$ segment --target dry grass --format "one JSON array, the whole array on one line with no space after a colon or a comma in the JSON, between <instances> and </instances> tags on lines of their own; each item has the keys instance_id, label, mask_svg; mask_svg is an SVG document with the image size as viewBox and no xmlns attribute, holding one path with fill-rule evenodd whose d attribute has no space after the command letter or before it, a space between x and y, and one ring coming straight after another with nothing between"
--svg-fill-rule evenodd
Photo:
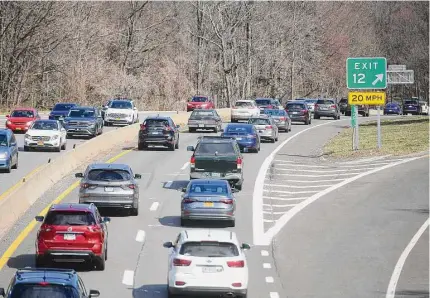
<instances>
[{"instance_id":1,"label":"dry grass","mask_svg":"<svg viewBox=\"0 0 430 298\"><path fill-rule=\"evenodd\" d=\"M359 130L359 151L352 151L352 128L348 128L332 139L327 143L324 149L324 153L330 157L347 158L369 156L385 155L389 154L394 155L405 155L425 151L429 151L429 117L406 117L401 119L381 120L382 147L380 151L377 147L377 125L376 121L371 121L360 125Z\"/></svg>"}]
</instances>

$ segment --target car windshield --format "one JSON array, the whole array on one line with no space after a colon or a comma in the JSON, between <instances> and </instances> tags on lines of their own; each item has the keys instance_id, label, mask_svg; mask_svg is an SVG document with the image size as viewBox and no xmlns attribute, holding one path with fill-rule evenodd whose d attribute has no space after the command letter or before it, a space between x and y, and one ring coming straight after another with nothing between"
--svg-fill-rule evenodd
<instances>
[{"instance_id":1,"label":"car windshield","mask_svg":"<svg viewBox=\"0 0 430 298\"><path fill-rule=\"evenodd\" d=\"M317 104L325 104L329 105L334 104L334 101L332 100L319 100L318 99Z\"/></svg>"},{"instance_id":2,"label":"car windshield","mask_svg":"<svg viewBox=\"0 0 430 298\"><path fill-rule=\"evenodd\" d=\"M95 113L95 111L94 110L86 109L73 109L69 111L68 117L85 118L89 118L94 117Z\"/></svg>"},{"instance_id":3,"label":"car windshield","mask_svg":"<svg viewBox=\"0 0 430 298\"><path fill-rule=\"evenodd\" d=\"M190 117L191 118L209 117L214 117L216 116L214 111L210 110L194 110Z\"/></svg>"},{"instance_id":4,"label":"car windshield","mask_svg":"<svg viewBox=\"0 0 430 298\"><path fill-rule=\"evenodd\" d=\"M224 194L222 195L228 194L228 190L226 185L206 184L193 183L190 188L189 192L192 193L212 194Z\"/></svg>"},{"instance_id":5,"label":"car windshield","mask_svg":"<svg viewBox=\"0 0 430 298\"><path fill-rule=\"evenodd\" d=\"M111 101L109 108L116 109L132 109L132 103L128 101L113 101L112 103Z\"/></svg>"},{"instance_id":6,"label":"car windshield","mask_svg":"<svg viewBox=\"0 0 430 298\"><path fill-rule=\"evenodd\" d=\"M235 106L238 107L243 107L252 108L253 106L254 105L250 102L244 102L239 101L235 103Z\"/></svg>"},{"instance_id":7,"label":"car windshield","mask_svg":"<svg viewBox=\"0 0 430 298\"><path fill-rule=\"evenodd\" d=\"M314 104L319 100L315 99L308 99L304 101L307 103Z\"/></svg>"},{"instance_id":8,"label":"car windshield","mask_svg":"<svg viewBox=\"0 0 430 298\"><path fill-rule=\"evenodd\" d=\"M395 107L399 105L396 103L389 103L385 105L388 107Z\"/></svg>"},{"instance_id":9,"label":"car windshield","mask_svg":"<svg viewBox=\"0 0 430 298\"><path fill-rule=\"evenodd\" d=\"M53 121L38 121L34 122L30 129L39 130L58 130L58 127L57 122Z\"/></svg>"},{"instance_id":10,"label":"car windshield","mask_svg":"<svg viewBox=\"0 0 430 298\"><path fill-rule=\"evenodd\" d=\"M145 126L169 126L169 121L165 119L146 119L144 123Z\"/></svg>"},{"instance_id":11,"label":"car windshield","mask_svg":"<svg viewBox=\"0 0 430 298\"><path fill-rule=\"evenodd\" d=\"M257 99L256 102L257 105L270 105L272 102L272 100L268 99Z\"/></svg>"},{"instance_id":12,"label":"car windshield","mask_svg":"<svg viewBox=\"0 0 430 298\"><path fill-rule=\"evenodd\" d=\"M202 257L235 257L239 256L239 249L235 244L226 242L186 242L181 245L180 254L185 256Z\"/></svg>"},{"instance_id":13,"label":"car windshield","mask_svg":"<svg viewBox=\"0 0 430 298\"><path fill-rule=\"evenodd\" d=\"M67 111L74 107L76 105L70 104L56 104L53 109L53 111Z\"/></svg>"},{"instance_id":14,"label":"car windshield","mask_svg":"<svg viewBox=\"0 0 430 298\"><path fill-rule=\"evenodd\" d=\"M285 110L264 110L264 114L276 116L285 116L286 114Z\"/></svg>"},{"instance_id":15,"label":"car windshield","mask_svg":"<svg viewBox=\"0 0 430 298\"><path fill-rule=\"evenodd\" d=\"M53 284L39 284L17 283L13 288L11 293L10 298L80 298L78 291L74 288L70 286L61 285Z\"/></svg>"},{"instance_id":16,"label":"car windshield","mask_svg":"<svg viewBox=\"0 0 430 298\"><path fill-rule=\"evenodd\" d=\"M290 110L299 109L305 109L305 106L302 104L288 104L287 107L287 109L292 109Z\"/></svg>"},{"instance_id":17,"label":"car windshield","mask_svg":"<svg viewBox=\"0 0 430 298\"><path fill-rule=\"evenodd\" d=\"M225 133L231 134L240 133L252 133L252 126L246 125L228 125L225 130Z\"/></svg>"},{"instance_id":18,"label":"car windshield","mask_svg":"<svg viewBox=\"0 0 430 298\"><path fill-rule=\"evenodd\" d=\"M204 97L193 97L191 101L192 102L204 102L208 101L208 98Z\"/></svg>"},{"instance_id":19,"label":"car windshield","mask_svg":"<svg viewBox=\"0 0 430 298\"><path fill-rule=\"evenodd\" d=\"M47 215L44 224L48 225L71 226L82 226L95 225L96 223L94 216L90 212L82 211L63 211L57 210L59 211L50 211Z\"/></svg>"},{"instance_id":20,"label":"car windshield","mask_svg":"<svg viewBox=\"0 0 430 298\"><path fill-rule=\"evenodd\" d=\"M28 118L32 118L34 117L34 113L33 111L25 110L16 110L12 112L11 117L19 117Z\"/></svg>"},{"instance_id":21,"label":"car windshield","mask_svg":"<svg viewBox=\"0 0 430 298\"><path fill-rule=\"evenodd\" d=\"M90 170L88 174L88 178L89 180L98 181L127 181L131 179L131 175L128 171L124 170L112 170L97 169L93 170Z\"/></svg>"},{"instance_id":22,"label":"car windshield","mask_svg":"<svg viewBox=\"0 0 430 298\"><path fill-rule=\"evenodd\" d=\"M340 100L339 103L347 103L348 101L348 100L344 98Z\"/></svg>"},{"instance_id":23,"label":"car windshield","mask_svg":"<svg viewBox=\"0 0 430 298\"><path fill-rule=\"evenodd\" d=\"M403 103L406 105L416 105L419 103L416 101L412 100L408 100Z\"/></svg>"},{"instance_id":24,"label":"car windshield","mask_svg":"<svg viewBox=\"0 0 430 298\"><path fill-rule=\"evenodd\" d=\"M0 146L2 147L6 147L8 144L7 140L7 136L4 134L0 134Z\"/></svg>"},{"instance_id":25,"label":"car windshield","mask_svg":"<svg viewBox=\"0 0 430 298\"><path fill-rule=\"evenodd\" d=\"M199 143L196 148L195 153L197 155L223 155L236 154L233 144L230 142L225 142L223 143Z\"/></svg>"},{"instance_id":26,"label":"car windshield","mask_svg":"<svg viewBox=\"0 0 430 298\"><path fill-rule=\"evenodd\" d=\"M251 118L250 120L249 118L249 123L255 125L270 125L270 123L269 119L263 118Z\"/></svg>"}]
</instances>

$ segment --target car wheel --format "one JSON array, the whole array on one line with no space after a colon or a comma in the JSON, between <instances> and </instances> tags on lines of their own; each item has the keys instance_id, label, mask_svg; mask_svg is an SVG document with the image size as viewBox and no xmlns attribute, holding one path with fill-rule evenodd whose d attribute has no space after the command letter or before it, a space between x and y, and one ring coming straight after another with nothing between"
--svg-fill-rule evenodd
<instances>
[{"instance_id":1,"label":"car wheel","mask_svg":"<svg viewBox=\"0 0 430 298\"><path fill-rule=\"evenodd\" d=\"M171 151L175 151L175 144L169 144L168 147L169 150Z\"/></svg>"},{"instance_id":2,"label":"car wheel","mask_svg":"<svg viewBox=\"0 0 430 298\"><path fill-rule=\"evenodd\" d=\"M276 142L275 138L274 138L270 139L270 141L271 143L275 143Z\"/></svg>"},{"instance_id":3,"label":"car wheel","mask_svg":"<svg viewBox=\"0 0 430 298\"><path fill-rule=\"evenodd\" d=\"M30 152L30 148L28 146L24 146L24 151L28 152L29 150Z\"/></svg>"},{"instance_id":4,"label":"car wheel","mask_svg":"<svg viewBox=\"0 0 430 298\"><path fill-rule=\"evenodd\" d=\"M61 146L61 150L66 150L67 143L66 142Z\"/></svg>"},{"instance_id":5,"label":"car wheel","mask_svg":"<svg viewBox=\"0 0 430 298\"><path fill-rule=\"evenodd\" d=\"M189 133L191 133L195 132L195 128L189 128Z\"/></svg>"},{"instance_id":6,"label":"car wheel","mask_svg":"<svg viewBox=\"0 0 430 298\"><path fill-rule=\"evenodd\" d=\"M216 127L213 129L214 133L218 133L218 127Z\"/></svg>"},{"instance_id":7,"label":"car wheel","mask_svg":"<svg viewBox=\"0 0 430 298\"><path fill-rule=\"evenodd\" d=\"M228 227L235 227L235 219L231 220L228 222Z\"/></svg>"},{"instance_id":8,"label":"car wheel","mask_svg":"<svg viewBox=\"0 0 430 298\"><path fill-rule=\"evenodd\" d=\"M190 221L187 219L185 219L181 218L180 221L180 225L184 227L188 226L190 225Z\"/></svg>"},{"instance_id":9,"label":"car wheel","mask_svg":"<svg viewBox=\"0 0 430 298\"><path fill-rule=\"evenodd\" d=\"M55 152L61 152L61 146L62 148L61 144L53 150L55 150Z\"/></svg>"},{"instance_id":10,"label":"car wheel","mask_svg":"<svg viewBox=\"0 0 430 298\"><path fill-rule=\"evenodd\" d=\"M179 137L175 145L175 149L179 149Z\"/></svg>"},{"instance_id":11,"label":"car wheel","mask_svg":"<svg viewBox=\"0 0 430 298\"><path fill-rule=\"evenodd\" d=\"M138 143L138 150L143 150L147 149L147 145L144 143Z\"/></svg>"},{"instance_id":12,"label":"car wheel","mask_svg":"<svg viewBox=\"0 0 430 298\"><path fill-rule=\"evenodd\" d=\"M337 118L337 120L340 120L341 116L340 117L340 113Z\"/></svg>"},{"instance_id":13,"label":"car wheel","mask_svg":"<svg viewBox=\"0 0 430 298\"><path fill-rule=\"evenodd\" d=\"M97 257L96 256L95 263L95 267L97 271L104 271L105 269L105 255L106 251L101 255L103 256Z\"/></svg>"},{"instance_id":14,"label":"car wheel","mask_svg":"<svg viewBox=\"0 0 430 298\"><path fill-rule=\"evenodd\" d=\"M12 169L18 169L18 154L17 156L17 160L15 164L15 165L12 166Z\"/></svg>"}]
</instances>

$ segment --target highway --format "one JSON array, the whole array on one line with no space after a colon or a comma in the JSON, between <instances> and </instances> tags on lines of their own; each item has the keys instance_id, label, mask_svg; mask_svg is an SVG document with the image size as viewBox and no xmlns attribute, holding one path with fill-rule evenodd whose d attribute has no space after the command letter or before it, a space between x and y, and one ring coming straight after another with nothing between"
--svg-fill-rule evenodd
<instances>
[{"instance_id":1,"label":"highway","mask_svg":"<svg viewBox=\"0 0 430 298\"><path fill-rule=\"evenodd\" d=\"M248 298L326 297L385 297L391 274L404 248L428 216L428 159L418 159L409 163L407 158L387 157L354 163L330 161L321 156L320 147L349 124L349 116L339 121L329 120L313 120L311 125L294 124L291 133L282 133L278 143L263 143L258 154L244 154L244 188L236 195L238 202L235 228L229 228L237 233L240 241L251 244L257 243L247 254L250 278ZM100 290L102 297L166 297L167 249L162 247L163 242L174 240L181 229L179 223L181 190L188 182L190 152L186 152L186 146L195 144L200 133L182 133L180 137L180 149L173 152L165 150L131 151L114 162L130 164L135 172L143 175L140 181L140 212L138 217L113 216L109 228L108 260L104 272L79 270L87 288ZM428 236L423 236L412 252L399 281L399 289L406 291L422 291L428 277L428 255L423 257L423 252L428 250ZM16 268L34 265L34 243L37 231L33 229L18 247L0 273L0 285L7 286ZM71 174L49 192L25 215L20 223L0 244L0 254L4 253L31 219L77 180ZM262 166L268 158L272 159L270 171L262 176ZM77 189L65 197L64 202L77 202ZM271 239L267 245L258 243L262 239ZM331 191L326 191L339 183L346 183ZM358 176L377 169L374 174ZM262 196L255 192L255 188L262 190Z\"/></svg>"},{"instance_id":2,"label":"highway","mask_svg":"<svg viewBox=\"0 0 430 298\"><path fill-rule=\"evenodd\" d=\"M45 150L41 150L28 152L24 152L23 148L24 144L24 134L15 133L19 148L19 164L18 169L14 170L10 173L0 173L0 196L9 189L19 182L25 176L31 175L37 168L46 163L51 159L52 160L59 155L73 149L73 146L78 146L88 140L87 138L75 138L67 140L67 149L61 152L56 152ZM0 116L0 129L5 128L6 116ZM141 121L147 116L152 114L149 112L142 112L138 114ZM116 126L112 127L104 127L103 131L106 132L116 129L121 126ZM42 119L47 119L48 115L41 115ZM174 112L167 112L166 115L172 114Z\"/></svg>"}]
</instances>

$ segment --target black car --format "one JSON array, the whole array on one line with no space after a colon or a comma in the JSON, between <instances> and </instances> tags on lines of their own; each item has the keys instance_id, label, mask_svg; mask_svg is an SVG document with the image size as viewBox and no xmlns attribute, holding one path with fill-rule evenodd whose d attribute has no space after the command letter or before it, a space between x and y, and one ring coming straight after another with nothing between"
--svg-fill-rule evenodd
<instances>
[{"instance_id":1,"label":"black car","mask_svg":"<svg viewBox=\"0 0 430 298\"><path fill-rule=\"evenodd\" d=\"M357 105L358 113L358 114L363 116L364 117L368 117L370 116L370 112L369 107L368 105ZM344 116L351 116L351 105L348 104L345 110Z\"/></svg>"},{"instance_id":2,"label":"black car","mask_svg":"<svg viewBox=\"0 0 430 298\"><path fill-rule=\"evenodd\" d=\"M0 288L0 296L7 298L39 297L83 298L98 297L100 296L100 292L96 290L91 290L87 291L82 280L78 275L75 270L67 269L52 269L27 268L17 270L12 278L6 293L4 288Z\"/></svg>"},{"instance_id":3,"label":"black car","mask_svg":"<svg viewBox=\"0 0 430 298\"><path fill-rule=\"evenodd\" d=\"M346 98L341 98L338 105L339 105L340 112L343 114L345 114L346 109L348 105L348 99Z\"/></svg>"},{"instance_id":4,"label":"black car","mask_svg":"<svg viewBox=\"0 0 430 298\"><path fill-rule=\"evenodd\" d=\"M292 122L302 122L307 125L311 124L311 113L305 101L301 101L295 100L296 101L288 102L285 109L288 113L290 117Z\"/></svg>"},{"instance_id":5,"label":"black car","mask_svg":"<svg viewBox=\"0 0 430 298\"><path fill-rule=\"evenodd\" d=\"M149 117L144 120L140 127L138 138L138 150L142 150L147 149L149 145L162 146L168 147L172 151L179 148L179 130L180 126L175 124L170 117L163 117L158 116L154 117Z\"/></svg>"},{"instance_id":6,"label":"black car","mask_svg":"<svg viewBox=\"0 0 430 298\"><path fill-rule=\"evenodd\" d=\"M192 151L193 154L190 160L190 180L195 179L219 179L229 181L230 185L238 190L242 190L243 180L243 167L244 163L240 148L236 140L230 137L210 136L202 136L199 140L195 148L192 146L187 146L187 151Z\"/></svg>"}]
</instances>

